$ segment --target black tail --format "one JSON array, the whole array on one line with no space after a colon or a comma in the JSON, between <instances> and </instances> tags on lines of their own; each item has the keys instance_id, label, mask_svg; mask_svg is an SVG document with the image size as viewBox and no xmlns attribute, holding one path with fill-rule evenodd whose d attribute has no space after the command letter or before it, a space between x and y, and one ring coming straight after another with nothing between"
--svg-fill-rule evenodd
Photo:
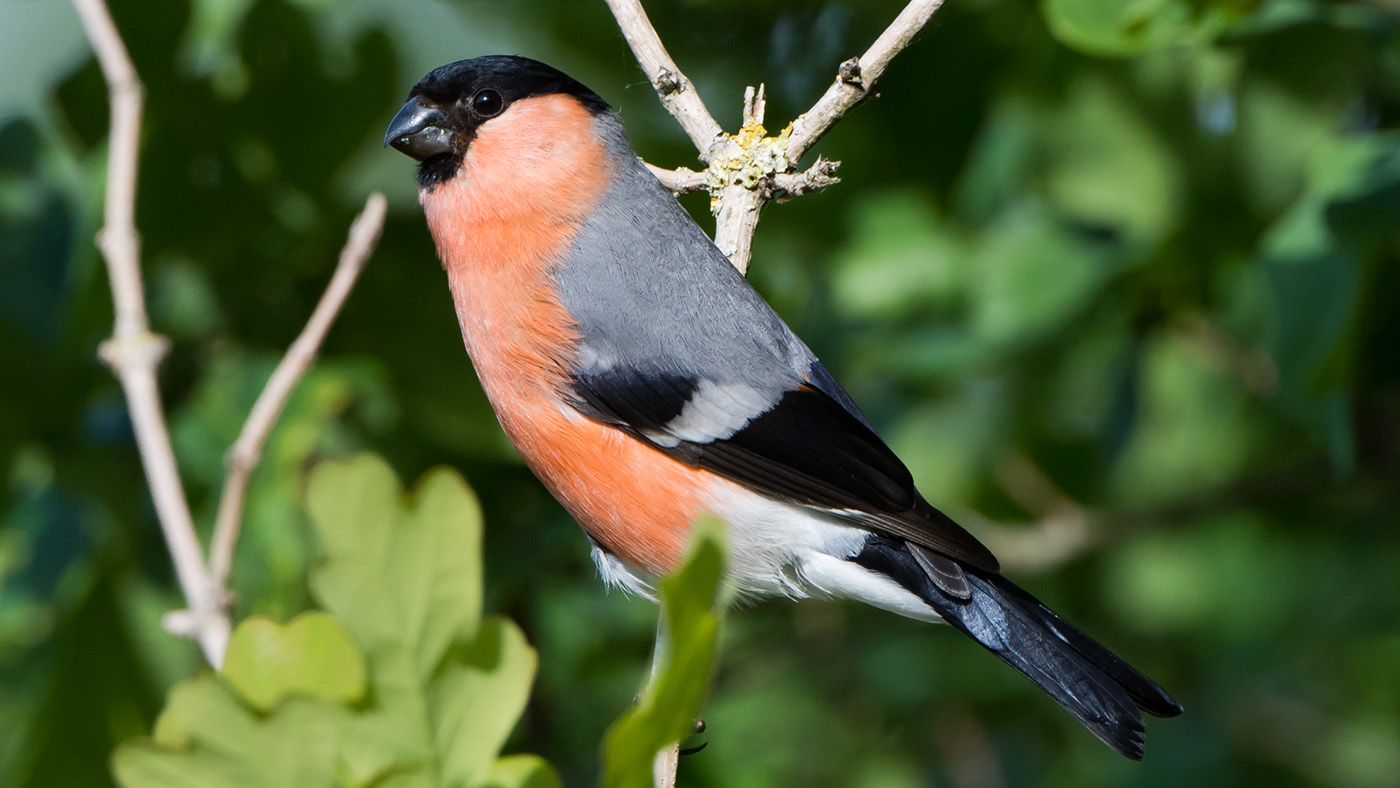
<instances>
[{"instance_id":1,"label":"black tail","mask_svg":"<svg viewBox=\"0 0 1400 788\"><path fill-rule=\"evenodd\" d=\"M887 575L931 605L945 620L1015 668L1062 705L1100 739L1130 759L1142 759L1145 733L1141 711L1163 718L1180 714L1183 708L1159 686L1078 629L1069 624L1034 597L1001 576L958 567L954 561L893 538L873 536L853 561ZM949 582L947 575L962 575L966 582Z\"/></svg>"}]
</instances>

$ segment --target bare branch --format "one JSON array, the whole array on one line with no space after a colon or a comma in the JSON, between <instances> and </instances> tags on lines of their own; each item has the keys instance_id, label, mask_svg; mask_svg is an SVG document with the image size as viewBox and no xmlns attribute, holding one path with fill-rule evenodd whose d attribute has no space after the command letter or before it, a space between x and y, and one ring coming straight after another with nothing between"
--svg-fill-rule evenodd
<instances>
[{"instance_id":1,"label":"bare branch","mask_svg":"<svg viewBox=\"0 0 1400 788\"><path fill-rule=\"evenodd\" d=\"M242 522L248 482L260 461L265 443L297 384L310 367L323 341L379 240L386 212L386 201L382 194L375 192L368 197L365 207L352 224L331 280L303 330L287 351L260 394L227 458L228 469L216 519L209 564L213 581L220 590L227 588L235 546Z\"/></svg>"},{"instance_id":2,"label":"bare branch","mask_svg":"<svg viewBox=\"0 0 1400 788\"><path fill-rule=\"evenodd\" d=\"M943 0L912 0L860 58L843 62L838 77L813 107L794 120L789 143L789 157L795 166L807 151L856 105L866 98L893 58L908 45L942 4Z\"/></svg>"},{"instance_id":3,"label":"bare branch","mask_svg":"<svg viewBox=\"0 0 1400 788\"><path fill-rule=\"evenodd\" d=\"M707 187L712 196L711 208L716 218L715 243L741 273L746 273L751 258L752 244L761 210L773 194L773 178L790 167L786 155L786 136L770 137L763 125L766 111L765 88L761 83L757 89L751 86L745 89L741 128L737 134L724 136L713 148L706 174Z\"/></svg>"},{"instance_id":4,"label":"bare branch","mask_svg":"<svg viewBox=\"0 0 1400 788\"><path fill-rule=\"evenodd\" d=\"M781 201L835 184L837 162L820 159L804 173L796 169L803 155L851 109L867 96L894 56L905 48L941 5L943 0L912 0L862 56L843 62L837 79L824 95L782 134L769 138L763 126L765 110L763 87L746 89L743 126L736 135L725 134L676 68L637 0L607 0L616 20L665 105L695 143L707 168L702 173L651 168L664 185L678 195L704 188L712 195L711 209L716 218L714 241L740 271L746 273L761 209L775 196Z\"/></svg>"},{"instance_id":5,"label":"bare branch","mask_svg":"<svg viewBox=\"0 0 1400 788\"><path fill-rule=\"evenodd\" d=\"M647 167L667 189L678 195L692 193L706 188L705 174L685 168L670 170L647 163Z\"/></svg>"},{"instance_id":6,"label":"bare branch","mask_svg":"<svg viewBox=\"0 0 1400 788\"><path fill-rule=\"evenodd\" d=\"M679 743L675 743L657 753L653 762L653 788L675 788L679 761Z\"/></svg>"},{"instance_id":7,"label":"bare branch","mask_svg":"<svg viewBox=\"0 0 1400 788\"><path fill-rule=\"evenodd\" d=\"M189 609L168 614L164 624L172 633L197 639L208 662L217 668L222 664L230 634L226 585L249 475L258 463L265 440L299 378L304 374L379 237L385 213L385 198L373 193L353 226L332 280L301 336L295 341L259 398L231 454L229 475L220 505L210 568L206 566L177 468L155 372L170 343L150 330L143 291L135 208L144 89L104 0L73 0L108 84L111 113L108 172L104 208L104 224L97 243L108 266L116 318L112 337L102 343L98 353L122 384L138 447L162 531Z\"/></svg>"},{"instance_id":8,"label":"bare branch","mask_svg":"<svg viewBox=\"0 0 1400 788\"><path fill-rule=\"evenodd\" d=\"M122 385L149 488L180 585L198 629L198 639L206 657L215 667L221 663L229 635L229 622L223 610L223 598L204 567L200 545L178 472L157 384L156 369L168 346L167 340L150 332L142 287L138 238L134 217L144 90L123 42L103 0L73 0L108 85L111 116L108 168L103 223L97 242L107 264L116 314L113 334L100 348L100 357L113 370Z\"/></svg>"},{"instance_id":9,"label":"bare branch","mask_svg":"<svg viewBox=\"0 0 1400 788\"><path fill-rule=\"evenodd\" d=\"M1004 569L1013 568L1042 572L1071 561L1102 540L1103 531L1097 517L1069 496L1031 460L1023 454L1015 451L997 464L996 476L1011 499L1036 518L1034 524L1015 526L983 520L976 531L1000 559Z\"/></svg>"},{"instance_id":10,"label":"bare branch","mask_svg":"<svg viewBox=\"0 0 1400 788\"><path fill-rule=\"evenodd\" d=\"M835 175L840 163L820 156L812 166L802 172L779 173L774 178L774 189L778 194L777 198L780 203L787 198L822 189L840 182L840 178Z\"/></svg>"},{"instance_id":11,"label":"bare branch","mask_svg":"<svg viewBox=\"0 0 1400 788\"><path fill-rule=\"evenodd\" d=\"M702 161L708 162L709 147L724 133L690 82L671 58L649 20L639 0L606 0L625 38L664 106L676 119L696 147Z\"/></svg>"},{"instance_id":12,"label":"bare branch","mask_svg":"<svg viewBox=\"0 0 1400 788\"><path fill-rule=\"evenodd\" d=\"M753 241L762 208L767 201L768 195L737 183L726 185L715 203L718 207L714 242L741 274L746 274L751 258Z\"/></svg>"}]
</instances>

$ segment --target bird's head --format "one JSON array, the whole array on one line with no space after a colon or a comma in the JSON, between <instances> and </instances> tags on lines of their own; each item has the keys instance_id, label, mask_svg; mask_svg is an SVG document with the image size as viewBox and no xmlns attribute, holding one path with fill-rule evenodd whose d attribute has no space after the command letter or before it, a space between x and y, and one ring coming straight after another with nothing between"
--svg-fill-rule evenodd
<instances>
[{"instance_id":1,"label":"bird's head","mask_svg":"<svg viewBox=\"0 0 1400 788\"><path fill-rule=\"evenodd\" d=\"M565 98L596 115L608 112L608 104L594 92L567 75L543 63L523 57L498 55L459 61L434 69L412 88L407 101L391 121L383 142L420 162L417 175L421 187L428 190L456 176L473 141L492 128L509 123L517 107L532 99ZM516 137L521 131L548 136L549 128L510 129Z\"/></svg>"}]
</instances>

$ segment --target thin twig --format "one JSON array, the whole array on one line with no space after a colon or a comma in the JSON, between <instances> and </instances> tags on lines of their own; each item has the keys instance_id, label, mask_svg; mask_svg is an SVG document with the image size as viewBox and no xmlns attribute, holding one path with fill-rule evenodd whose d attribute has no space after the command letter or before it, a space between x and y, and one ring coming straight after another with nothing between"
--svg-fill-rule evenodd
<instances>
[{"instance_id":1,"label":"thin twig","mask_svg":"<svg viewBox=\"0 0 1400 788\"><path fill-rule=\"evenodd\" d=\"M649 20L639 0L606 0L624 36L665 108L674 116L700 153L702 161L707 161L709 147L724 133L691 83L680 70L667 51Z\"/></svg>"},{"instance_id":2,"label":"thin twig","mask_svg":"<svg viewBox=\"0 0 1400 788\"><path fill-rule=\"evenodd\" d=\"M386 209L386 199L376 191L368 197L364 208L352 224L331 280L302 332L290 346L260 394L227 458L227 473L215 524L209 564L214 583L221 589L227 588L235 546L242 521L248 481L260 461L265 443L298 383L310 367L324 339L376 245L382 230Z\"/></svg>"},{"instance_id":3,"label":"thin twig","mask_svg":"<svg viewBox=\"0 0 1400 788\"><path fill-rule=\"evenodd\" d=\"M859 59L843 63L837 78L817 102L793 122L788 151L789 158L795 166L807 151L856 105L866 98L893 58L908 45L942 4L943 0L912 0Z\"/></svg>"},{"instance_id":4,"label":"thin twig","mask_svg":"<svg viewBox=\"0 0 1400 788\"><path fill-rule=\"evenodd\" d=\"M201 548L179 476L157 384L156 370L169 345L167 340L150 332L141 279L138 236L134 218L144 89L104 0L73 0L108 85L111 116L108 168L104 207L104 225L98 236L98 245L107 264L115 309L114 334L100 346L100 357L112 369L122 385L147 480L178 581L194 617L200 622L200 645L210 662L218 665L227 643L229 628L220 596L203 564Z\"/></svg>"},{"instance_id":5,"label":"thin twig","mask_svg":"<svg viewBox=\"0 0 1400 788\"><path fill-rule=\"evenodd\" d=\"M687 194L706 189L706 180L703 172L697 172L684 167L673 170L663 168L647 163L645 164L649 169L667 189L678 195Z\"/></svg>"},{"instance_id":6,"label":"thin twig","mask_svg":"<svg viewBox=\"0 0 1400 788\"><path fill-rule=\"evenodd\" d=\"M1032 524L1010 525L988 520L971 514L968 519L979 524L974 530L999 557L1003 570L1019 569L1034 572L1044 572L1073 560L1101 541L1104 534L1095 514L1086 509L1067 494L1029 458L1020 452L1013 452L998 462L996 476L1002 488L1013 501L1036 518Z\"/></svg>"},{"instance_id":7,"label":"thin twig","mask_svg":"<svg viewBox=\"0 0 1400 788\"><path fill-rule=\"evenodd\" d=\"M785 197L798 196L833 185L841 180L835 175L839 162L832 161L819 156L814 164L805 171L780 173L774 176L774 188L778 193L778 201L782 202Z\"/></svg>"}]
</instances>

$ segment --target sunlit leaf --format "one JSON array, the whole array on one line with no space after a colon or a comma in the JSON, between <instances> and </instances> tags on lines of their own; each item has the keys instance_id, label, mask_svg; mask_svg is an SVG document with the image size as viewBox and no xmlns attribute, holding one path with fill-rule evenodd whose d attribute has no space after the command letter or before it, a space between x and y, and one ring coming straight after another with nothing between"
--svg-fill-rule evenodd
<instances>
[{"instance_id":1,"label":"sunlit leaf","mask_svg":"<svg viewBox=\"0 0 1400 788\"><path fill-rule=\"evenodd\" d=\"M1157 242L1172 230L1179 218L1182 186L1174 150L1144 118L1133 97L1112 83L1096 77L1082 77L1071 84L1063 106L1044 120L1045 192L1059 213L1089 228L1114 233L1130 243L1141 245Z\"/></svg>"},{"instance_id":2,"label":"sunlit leaf","mask_svg":"<svg viewBox=\"0 0 1400 788\"><path fill-rule=\"evenodd\" d=\"M1266 35L1297 26L1324 24L1382 35L1394 29L1400 23L1393 14L1386 14L1386 8L1357 3L1334 3L1317 0L1263 0L1248 14L1231 23L1226 31L1228 39L1233 41L1245 37Z\"/></svg>"},{"instance_id":3,"label":"sunlit leaf","mask_svg":"<svg viewBox=\"0 0 1400 788\"><path fill-rule=\"evenodd\" d=\"M513 755L497 759L486 782L489 788L558 788L561 784L558 776L547 762L537 756L527 755Z\"/></svg>"},{"instance_id":4,"label":"sunlit leaf","mask_svg":"<svg viewBox=\"0 0 1400 788\"><path fill-rule=\"evenodd\" d=\"M475 497L457 473L439 468L423 478L407 502L393 471L380 459L365 454L347 463L323 463L312 475L308 485L308 508L326 557L312 575L312 591L327 610L343 620L359 641L373 649L411 646L421 678L429 677L452 642L470 642L481 621L482 588L480 551L481 517Z\"/></svg>"},{"instance_id":5,"label":"sunlit leaf","mask_svg":"<svg viewBox=\"0 0 1400 788\"><path fill-rule=\"evenodd\" d=\"M451 786L474 786L487 779L494 766L495 757L511 732L528 699L538 659L518 627L506 620L492 617L483 621L475 642L451 653L427 690L426 697L431 724L435 732L435 746L440 754L443 784Z\"/></svg>"},{"instance_id":6,"label":"sunlit leaf","mask_svg":"<svg viewBox=\"0 0 1400 788\"><path fill-rule=\"evenodd\" d=\"M299 616L283 626L263 617L246 618L233 632L221 673L246 700L262 711L270 709L290 693L303 693L323 698L347 701L357 701L365 692L365 667L348 634L336 619L323 613L312 612Z\"/></svg>"},{"instance_id":7,"label":"sunlit leaf","mask_svg":"<svg viewBox=\"0 0 1400 788\"><path fill-rule=\"evenodd\" d=\"M836 259L837 273L833 283L837 307L843 314L857 318L890 320L912 311L925 312L945 306L957 293L957 286L966 266L962 261L967 255L963 243L950 232L926 197L913 193L891 193L873 197L863 205L855 218L855 235L850 246Z\"/></svg>"},{"instance_id":8,"label":"sunlit leaf","mask_svg":"<svg viewBox=\"0 0 1400 788\"><path fill-rule=\"evenodd\" d=\"M713 671L722 604L718 597L725 557L722 523L705 517L693 529L691 547L679 571L661 582L662 615L652 676L633 707L611 726L604 740L604 773L602 784L607 788L647 788L652 785L652 763L657 753L690 733L706 696Z\"/></svg>"},{"instance_id":9,"label":"sunlit leaf","mask_svg":"<svg viewBox=\"0 0 1400 788\"><path fill-rule=\"evenodd\" d=\"M154 788L158 786L207 786L211 788L251 788L294 785L312 788L338 786L336 749L351 715L335 702L306 698L291 698L271 715L259 715L240 699L234 690L209 674L182 683L173 692L151 739L140 739L122 744L113 756L113 772L123 788Z\"/></svg>"},{"instance_id":10,"label":"sunlit leaf","mask_svg":"<svg viewBox=\"0 0 1400 788\"><path fill-rule=\"evenodd\" d=\"M1105 577L1105 597L1123 622L1140 632L1177 636L1207 633L1214 642L1231 643L1275 636L1291 627L1300 596L1309 593L1309 587L1296 579L1308 576L1321 583L1337 570L1332 556L1317 554L1305 557L1267 539L1269 524L1250 512L1224 512L1183 526L1169 534L1157 534L1109 552Z\"/></svg>"},{"instance_id":11,"label":"sunlit leaf","mask_svg":"<svg viewBox=\"0 0 1400 788\"><path fill-rule=\"evenodd\" d=\"M1163 503L1223 487L1248 466L1253 448L1259 444L1263 425L1242 378L1232 373L1205 337L1177 334L1163 336L1143 348L1139 406L1141 417L1113 471L1113 484L1121 498L1138 506Z\"/></svg>"},{"instance_id":12,"label":"sunlit leaf","mask_svg":"<svg viewBox=\"0 0 1400 788\"><path fill-rule=\"evenodd\" d=\"M1028 207L1003 216L974 259L978 275L973 281L972 326L988 343L1013 343L1059 326L1105 282L1113 270L1107 250L1074 233L1046 211Z\"/></svg>"}]
</instances>

